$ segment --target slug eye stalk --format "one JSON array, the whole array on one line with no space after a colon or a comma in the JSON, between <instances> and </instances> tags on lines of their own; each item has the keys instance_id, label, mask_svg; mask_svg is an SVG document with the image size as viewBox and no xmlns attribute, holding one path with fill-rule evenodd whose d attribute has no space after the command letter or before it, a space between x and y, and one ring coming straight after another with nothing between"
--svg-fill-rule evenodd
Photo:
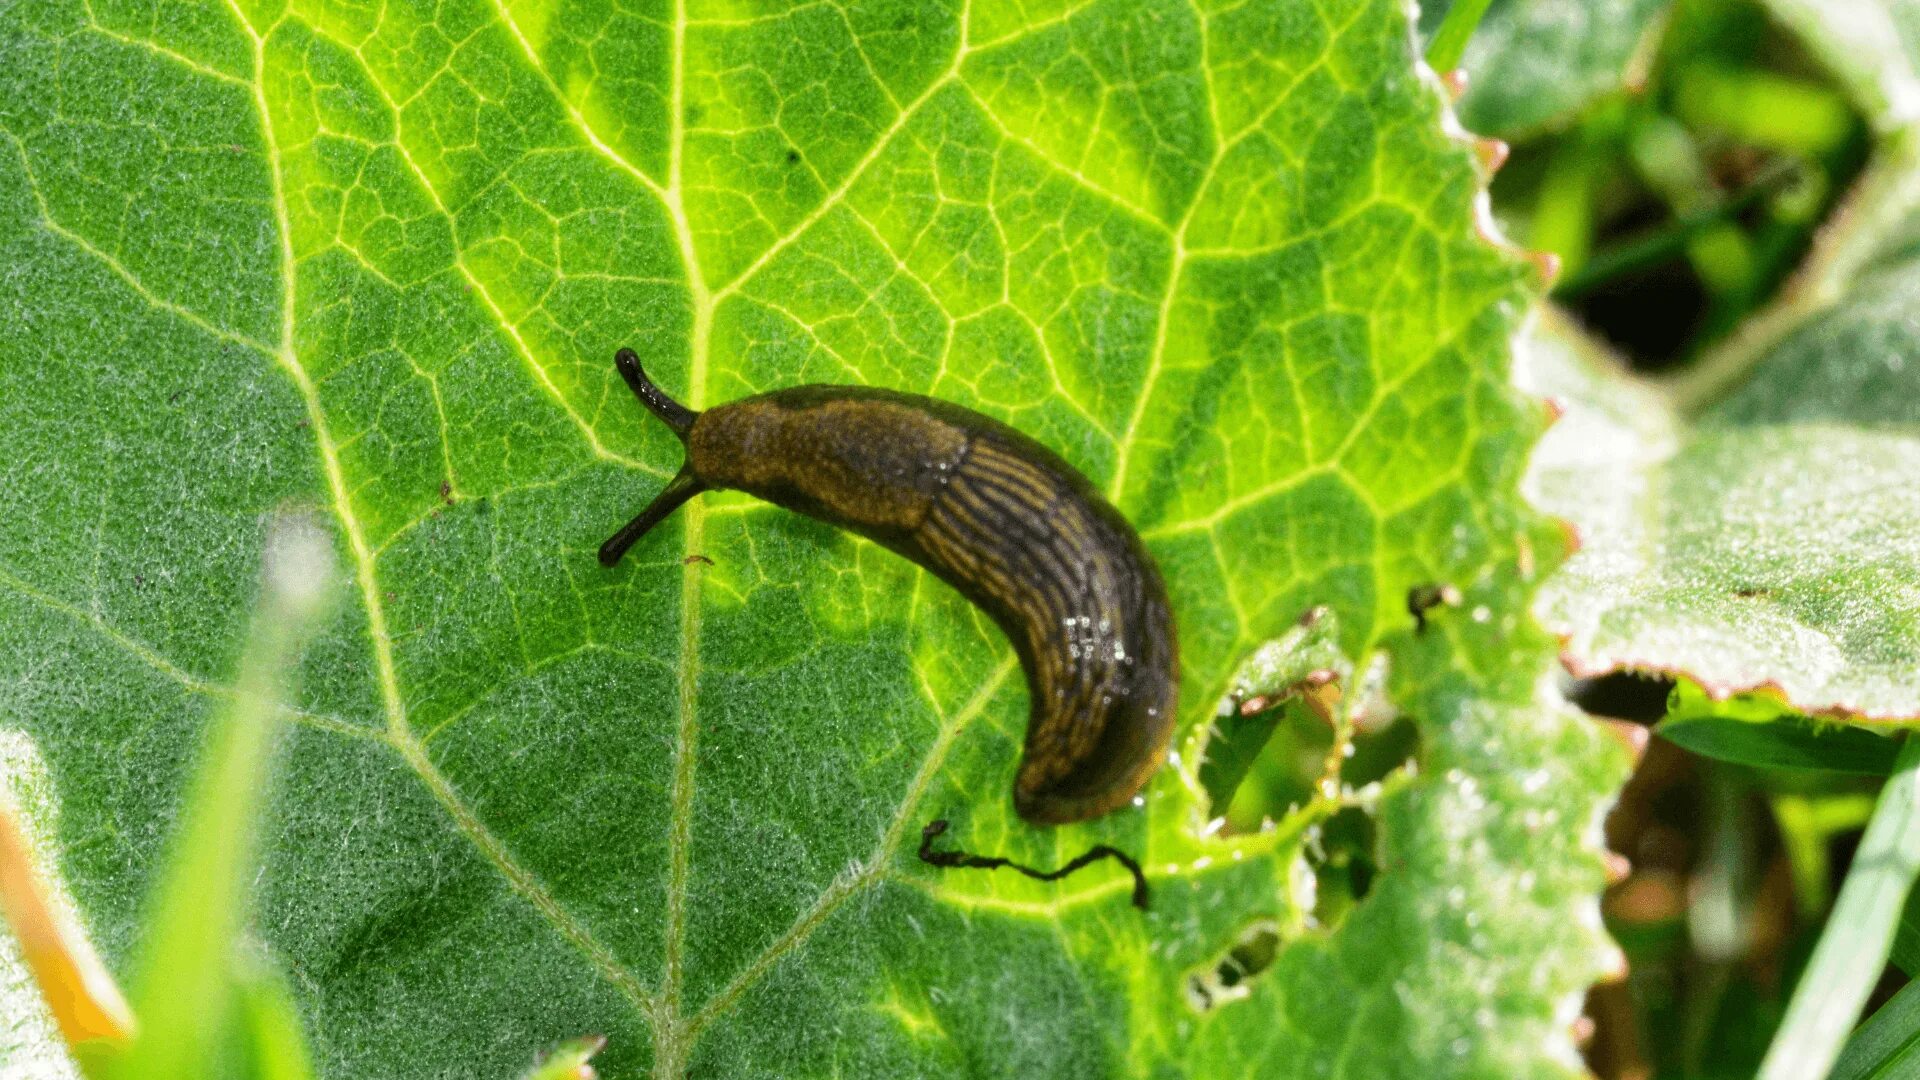
<instances>
[{"instance_id":1,"label":"slug eye stalk","mask_svg":"<svg viewBox=\"0 0 1920 1080\"><path fill-rule=\"evenodd\" d=\"M699 414L672 399L646 375L636 354L631 348L622 348L615 354L616 367L636 397L669 427L684 444Z\"/></svg>"}]
</instances>

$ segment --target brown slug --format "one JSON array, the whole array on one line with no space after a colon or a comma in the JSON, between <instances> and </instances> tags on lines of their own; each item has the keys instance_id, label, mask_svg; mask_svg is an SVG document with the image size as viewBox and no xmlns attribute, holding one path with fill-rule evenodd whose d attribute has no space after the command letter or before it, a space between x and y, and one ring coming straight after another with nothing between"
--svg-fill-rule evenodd
<instances>
[{"instance_id":1,"label":"brown slug","mask_svg":"<svg viewBox=\"0 0 1920 1080\"><path fill-rule=\"evenodd\" d=\"M752 396L696 413L671 399L646 376L635 353L622 348L615 363L636 396L678 436L688 451L684 466L641 512L600 547L599 561L610 567L646 532L695 494L712 489L736 489L872 539L936 574L992 617L1010 640L1024 669L1032 708L1014 787L1014 807L1031 824L1056 824L1098 817L1127 803L1161 764L1175 717L1177 666L1175 629L1162 577L1134 530L1084 475L1039 443L997 420L948 402L877 388L809 384Z\"/></svg>"}]
</instances>

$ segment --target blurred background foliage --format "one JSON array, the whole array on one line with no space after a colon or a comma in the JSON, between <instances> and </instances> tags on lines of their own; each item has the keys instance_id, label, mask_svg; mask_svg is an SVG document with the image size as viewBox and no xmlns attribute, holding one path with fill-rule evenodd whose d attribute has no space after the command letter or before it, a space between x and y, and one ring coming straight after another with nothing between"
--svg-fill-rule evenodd
<instances>
[{"instance_id":1,"label":"blurred background foliage","mask_svg":"<svg viewBox=\"0 0 1920 1080\"><path fill-rule=\"evenodd\" d=\"M1663 372L1687 366L1769 300L1806 253L1813 235L1863 168L1870 149L1869 127L1840 86L1760 4L1740 0L1609 0L1599 3L1507 3L1492 10L1465 56L1470 84L1460 109L1469 129L1509 141L1513 154L1491 187L1496 213L1515 240L1562 260L1552 298L1644 371ZM1555 55L1571 67L1559 91L1550 90Z\"/></svg>"},{"instance_id":2,"label":"blurred background foliage","mask_svg":"<svg viewBox=\"0 0 1920 1080\"><path fill-rule=\"evenodd\" d=\"M1863 112L1862 96L1794 26L1798 3L1696 0L1459 0L1487 8L1458 65L1467 83L1456 109L1467 130L1506 142L1510 154L1491 186L1492 212L1509 240L1560 260L1549 301L1654 383L1682 386L1701 359L1776 302L1874 156L1881 119ZM1895 757L1896 741L1876 732L1813 722L1766 696L1715 701L1689 682L1632 672L1567 683L1570 696L1590 712L1658 729L1606 828L1610 846L1631 868L1604 898L1605 921L1630 960L1626 980L1594 989L1582 1024L1589 1064L1603 1080L1752 1077L1760 1067L1835 899ZM1276 706L1275 733L1230 809L1227 828L1252 829L1308 798L1332 738L1305 702ZM1920 1038L1920 994L1895 997L1920 959L1920 923L1910 905L1889 964L1869 999L1865 1022L1833 1075L1912 1075L1920 1060L1863 1044L1910 1045ZM1331 917L1366 889L1372 840L1362 816L1327 827L1319 906ZM1411 756L1412 725L1388 720L1360 739L1345 774L1358 786ZM1420 22L1436 67L1448 67L1443 26L1450 4L1423 5Z\"/></svg>"}]
</instances>

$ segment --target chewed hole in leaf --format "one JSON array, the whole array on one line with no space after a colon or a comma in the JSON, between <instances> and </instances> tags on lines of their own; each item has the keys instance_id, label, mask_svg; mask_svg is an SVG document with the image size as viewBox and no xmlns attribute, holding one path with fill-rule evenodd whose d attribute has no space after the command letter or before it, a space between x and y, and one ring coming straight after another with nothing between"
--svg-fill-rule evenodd
<instances>
[{"instance_id":1,"label":"chewed hole in leaf","mask_svg":"<svg viewBox=\"0 0 1920 1080\"><path fill-rule=\"evenodd\" d=\"M1214 962L1189 976L1185 988L1188 1002L1197 1011L1206 1011L1249 996L1253 981L1270 968L1280 949L1281 937L1277 923L1267 918L1249 926L1228 950Z\"/></svg>"},{"instance_id":2,"label":"chewed hole in leaf","mask_svg":"<svg viewBox=\"0 0 1920 1080\"><path fill-rule=\"evenodd\" d=\"M1315 885L1312 908L1314 925L1330 931L1339 925L1370 892L1378 869L1376 850L1377 831L1373 816L1358 807L1348 807L1339 811L1318 827L1309 854Z\"/></svg>"},{"instance_id":3,"label":"chewed hole in leaf","mask_svg":"<svg viewBox=\"0 0 1920 1080\"><path fill-rule=\"evenodd\" d=\"M1301 703L1289 701L1221 724L1221 735L1211 742L1201 766L1202 783L1214 801L1215 816L1225 816L1229 833L1251 831L1261 826L1263 809L1273 806L1302 806L1311 801L1333 745L1334 729Z\"/></svg>"},{"instance_id":4,"label":"chewed hole in leaf","mask_svg":"<svg viewBox=\"0 0 1920 1080\"><path fill-rule=\"evenodd\" d=\"M1293 906L1285 921L1264 918L1245 929L1217 959L1187 977L1184 989L1188 1002L1197 1011L1205 1011L1248 996L1253 982L1271 967L1287 941L1304 933L1333 932L1368 897L1378 873L1377 829L1371 805L1346 805L1305 830L1303 844L1293 861L1293 882L1288 890ZM1395 731L1412 734L1415 726L1405 720L1392 726Z\"/></svg>"},{"instance_id":5,"label":"chewed hole in leaf","mask_svg":"<svg viewBox=\"0 0 1920 1080\"><path fill-rule=\"evenodd\" d=\"M1291 631L1257 649L1235 672L1199 747L1199 778L1215 817L1225 815L1257 762L1272 755L1301 760L1317 753L1324 760L1333 740L1352 666L1338 646L1336 618L1326 607L1308 611Z\"/></svg>"},{"instance_id":6,"label":"chewed hole in leaf","mask_svg":"<svg viewBox=\"0 0 1920 1080\"><path fill-rule=\"evenodd\" d=\"M1418 760L1422 741L1418 723L1409 717L1394 717L1380 729L1370 731L1356 724L1345 740L1340 740L1333 728L1298 705L1289 705L1276 710L1268 738L1248 766L1225 808L1225 834L1252 832L1268 825L1263 815L1276 805L1299 811L1316 804L1360 798L1367 787L1385 779Z\"/></svg>"},{"instance_id":7,"label":"chewed hole in leaf","mask_svg":"<svg viewBox=\"0 0 1920 1080\"><path fill-rule=\"evenodd\" d=\"M1297 811L1318 805L1324 814L1329 806L1361 797L1366 788L1417 761L1422 744L1419 723L1398 713L1383 693L1387 673L1385 654L1377 654L1356 680L1335 676L1348 665L1314 667L1292 684L1240 684L1222 702L1201 754L1199 778L1226 833L1249 832L1266 827L1272 806Z\"/></svg>"},{"instance_id":8,"label":"chewed hole in leaf","mask_svg":"<svg viewBox=\"0 0 1920 1080\"><path fill-rule=\"evenodd\" d=\"M1401 715L1388 696L1389 656L1379 651L1357 668L1340 647L1337 616L1327 607L1308 610L1290 631L1260 647L1238 667L1197 746L1197 776L1209 802L1209 815L1225 833L1248 832L1270 827L1269 808L1279 807L1321 818L1365 796L1365 789L1416 760L1420 749L1419 725ZM1432 602L1417 610L1449 604L1450 586L1433 586Z\"/></svg>"}]
</instances>

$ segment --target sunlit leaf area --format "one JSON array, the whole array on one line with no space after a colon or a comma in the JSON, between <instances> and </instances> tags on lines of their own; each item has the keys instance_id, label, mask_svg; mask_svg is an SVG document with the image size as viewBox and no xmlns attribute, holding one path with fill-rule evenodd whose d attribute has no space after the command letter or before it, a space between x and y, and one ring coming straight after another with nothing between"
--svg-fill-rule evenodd
<instances>
[{"instance_id":1,"label":"sunlit leaf area","mask_svg":"<svg viewBox=\"0 0 1920 1080\"><path fill-rule=\"evenodd\" d=\"M1920 855L1920 599L1920 4L1897 0L1263 0L757 0L14 0L0 3L0 942L0 1076L12 1080L761 1077L1788 1078L1896 1076L1920 1066L1920 916L1904 909Z\"/></svg>"}]
</instances>

